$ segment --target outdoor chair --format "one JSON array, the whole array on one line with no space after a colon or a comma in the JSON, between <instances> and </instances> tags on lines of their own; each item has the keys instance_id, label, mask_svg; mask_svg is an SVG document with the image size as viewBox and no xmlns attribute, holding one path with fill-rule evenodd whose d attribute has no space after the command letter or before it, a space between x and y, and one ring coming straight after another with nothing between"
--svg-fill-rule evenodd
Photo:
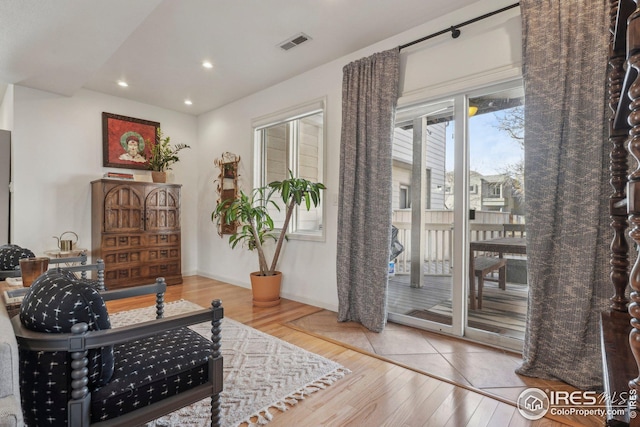
<instances>
[{"instance_id":1,"label":"outdoor chair","mask_svg":"<svg viewBox=\"0 0 640 427\"><path fill-rule=\"evenodd\" d=\"M19 348L20 384L22 405L26 426L130 426L142 424L208 397L212 400L212 426L220 426L220 405L219 394L222 390L222 357L220 351L221 321L224 314L220 299L212 301L212 307L163 319L166 284L161 277L154 284L101 292L92 285L68 271L51 269L36 279L25 296L18 316L11 319ZM156 294L156 319L112 329L105 301L147 294ZM186 326L204 322L211 322L211 342Z\"/></svg>"}]
</instances>

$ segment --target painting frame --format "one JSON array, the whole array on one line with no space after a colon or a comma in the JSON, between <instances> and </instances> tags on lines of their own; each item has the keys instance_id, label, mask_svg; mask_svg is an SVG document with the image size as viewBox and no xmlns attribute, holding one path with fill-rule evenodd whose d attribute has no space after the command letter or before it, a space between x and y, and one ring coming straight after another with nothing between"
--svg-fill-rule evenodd
<instances>
[{"instance_id":1,"label":"painting frame","mask_svg":"<svg viewBox=\"0 0 640 427\"><path fill-rule=\"evenodd\" d=\"M103 144L103 167L109 167L131 169L148 169L148 162L149 146L148 141L157 141L160 123L153 121L104 112L103 111L102 116Z\"/></svg>"}]
</instances>

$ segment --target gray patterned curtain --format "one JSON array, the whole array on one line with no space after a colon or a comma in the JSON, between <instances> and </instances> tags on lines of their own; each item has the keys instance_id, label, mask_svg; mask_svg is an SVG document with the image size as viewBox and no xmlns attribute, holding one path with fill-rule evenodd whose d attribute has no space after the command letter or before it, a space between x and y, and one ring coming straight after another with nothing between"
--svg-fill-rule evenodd
<instances>
[{"instance_id":1,"label":"gray patterned curtain","mask_svg":"<svg viewBox=\"0 0 640 427\"><path fill-rule=\"evenodd\" d=\"M338 321L357 321L372 331L381 332L386 324L388 268L391 234L392 204L391 182L392 160L392 139L395 107L398 95L399 67L399 49L395 48L348 64L343 69L341 150L340 155L340 192L338 216L337 278L339 305Z\"/></svg>"},{"instance_id":2,"label":"gray patterned curtain","mask_svg":"<svg viewBox=\"0 0 640 427\"><path fill-rule=\"evenodd\" d=\"M609 7L606 0L585 2L578 0L520 0L523 34L523 66L525 89L525 177L527 220L528 279L530 288L528 315L522 366L516 372L529 376L561 380L583 389L602 388L602 366L599 339L599 316L608 306L608 297L614 292L609 280L608 249L612 234L609 227L608 198L612 190L608 183L608 126L606 120L606 71L607 67Z\"/></svg>"}]
</instances>

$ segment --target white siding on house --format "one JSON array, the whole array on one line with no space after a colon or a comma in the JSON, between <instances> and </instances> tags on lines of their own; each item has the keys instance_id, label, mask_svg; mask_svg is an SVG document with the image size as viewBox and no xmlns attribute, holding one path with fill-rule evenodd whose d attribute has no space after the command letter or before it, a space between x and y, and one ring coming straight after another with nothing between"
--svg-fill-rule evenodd
<instances>
[{"instance_id":1,"label":"white siding on house","mask_svg":"<svg viewBox=\"0 0 640 427\"><path fill-rule=\"evenodd\" d=\"M427 126L427 131L422 133L425 137L423 141L426 145L425 172L429 169L431 182L425 184L430 188L425 188L425 197L431 198L426 203L427 209L444 209L444 180L445 170L446 130L448 123L444 122ZM405 130L397 127L394 132L393 152L393 209L400 209L400 185L412 186L411 168L413 152L413 133L412 129Z\"/></svg>"},{"instance_id":2,"label":"white siding on house","mask_svg":"<svg viewBox=\"0 0 640 427\"><path fill-rule=\"evenodd\" d=\"M411 186L411 174L410 165L401 162L393 161L392 182L392 205L394 210L401 208L400 207L400 189L401 185Z\"/></svg>"},{"instance_id":3,"label":"white siding on house","mask_svg":"<svg viewBox=\"0 0 640 427\"><path fill-rule=\"evenodd\" d=\"M412 163L413 149L413 133L411 128L407 130L396 127L394 130L394 136L392 150L392 160L398 161L410 164Z\"/></svg>"},{"instance_id":4,"label":"white siding on house","mask_svg":"<svg viewBox=\"0 0 640 427\"><path fill-rule=\"evenodd\" d=\"M298 161L299 177L306 179L313 182L322 182L322 113L304 118L299 121ZM301 231L318 231L322 226L322 206L321 204L314 208L313 204L309 212L303 207L298 210L296 230Z\"/></svg>"},{"instance_id":5,"label":"white siding on house","mask_svg":"<svg viewBox=\"0 0 640 427\"><path fill-rule=\"evenodd\" d=\"M300 120L298 155L299 163L299 176L316 183L321 177L319 167L321 166L319 154L321 150L322 142L322 132L321 123L318 125L316 118L304 118Z\"/></svg>"},{"instance_id":6,"label":"white siding on house","mask_svg":"<svg viewBox=\"0 0 640 427\"><path fill-rule=\"evenodd\" d=\"M287 164L287 151L288 125L284 123L264 129L265 139L264 143L266 152L266 172L265 183L282 180L286 178L288 169Z\"/></svg>"},{"instance_id":7,"label":"white siding on house","mask_svg":"<svg viewBox=\"0 0 640 427\"><path fill-rule=\"evenodd\" d=\"M449 123L441 123L428 125L426 130L423 134L426 145L426 160L425 167L431 171L431 178L430 189L431 201L428 205L430 209L445 209L444 202L444 179L446 170L446 128Z\"/></svg>"}]
</instances>

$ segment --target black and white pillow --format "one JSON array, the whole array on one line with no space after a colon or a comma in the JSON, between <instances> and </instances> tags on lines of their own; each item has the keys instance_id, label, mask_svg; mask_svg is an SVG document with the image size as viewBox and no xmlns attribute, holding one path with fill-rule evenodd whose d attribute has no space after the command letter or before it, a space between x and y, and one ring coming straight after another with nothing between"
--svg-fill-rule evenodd
<instances>
[{"instance_id":1,"label":"black and white pillow","mask_svg":"<svg viewBox=\"0 0 640 427\"><path fill-rule=\"evenodd\" d=\"M4 245L0 246L0 271L15 270L19 265L19 259L26 258L35 257L35 254L31 250L24 248L17 245L9 244L11 245Z\"/></svg>"},{"instance_id":2,"label":"black and white pillow","mask_svg":"<svg viewBox=\"0 0 640 427\"><path fill-rule=\"evenodd\" d=\"M110 322L106 306L102 297L90 281L77 278L74 274L68 271L51 269L36 279L28 290L20 307L20 319L23 325L32 331L55 333L69 333L74 324L82 322L88 323L88 330L99 330L110 329ZM113 373L113 347L109 346L89 351L89 375L90 385L94 387L106 384L110 379Z\"/></svg>"}]
</instances>

